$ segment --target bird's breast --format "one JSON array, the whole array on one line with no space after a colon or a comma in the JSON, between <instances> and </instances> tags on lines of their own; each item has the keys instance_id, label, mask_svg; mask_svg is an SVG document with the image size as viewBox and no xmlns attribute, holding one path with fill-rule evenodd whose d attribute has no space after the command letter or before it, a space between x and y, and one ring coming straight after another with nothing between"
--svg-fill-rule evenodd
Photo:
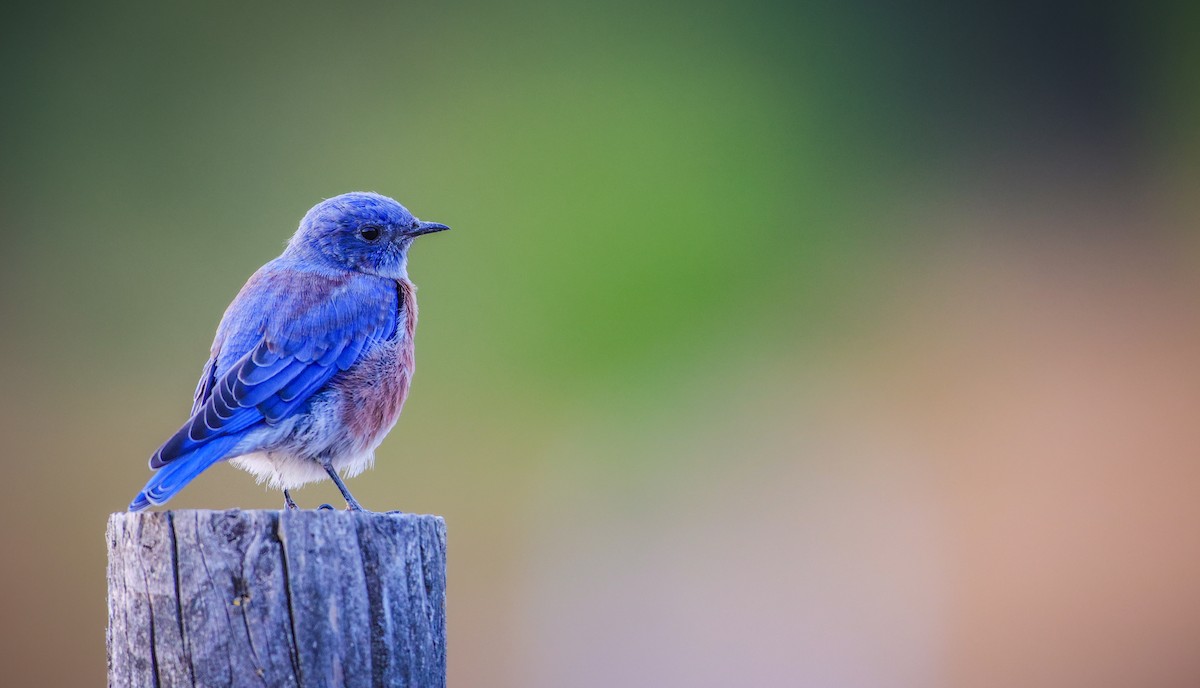
<instances>
[{"instance_id":1,"label":"bird's breast","mask_svg":"<svg viewBox=\"0 0 1200 688\"><path fill-rule=\"evenodd\" d=\"M371 346L356 363L334 380L333 384L340 398L341 423L361 452L373 449L398 419L408 392L415 364L414 353L414 338L417 314L414 286L406 280L398 280L397 325L392 337Z\"/></svg>"}]
</instances>

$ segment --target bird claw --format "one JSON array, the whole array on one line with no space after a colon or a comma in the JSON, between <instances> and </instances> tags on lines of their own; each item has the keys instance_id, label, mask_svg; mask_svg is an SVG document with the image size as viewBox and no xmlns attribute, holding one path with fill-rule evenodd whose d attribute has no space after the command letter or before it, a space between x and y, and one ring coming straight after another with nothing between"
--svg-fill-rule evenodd
<instances>
[{"instance_id":1,"label":"bird claw","mask_svg":"<svg viewBox=\"0 0 1200 688\"><path fill-rule=\"evenodd\" d=\"M327 503L323 503L317 507L317 510L327 510L332 511L336 509L332 505Z\"/></svg>"}]
</instances>

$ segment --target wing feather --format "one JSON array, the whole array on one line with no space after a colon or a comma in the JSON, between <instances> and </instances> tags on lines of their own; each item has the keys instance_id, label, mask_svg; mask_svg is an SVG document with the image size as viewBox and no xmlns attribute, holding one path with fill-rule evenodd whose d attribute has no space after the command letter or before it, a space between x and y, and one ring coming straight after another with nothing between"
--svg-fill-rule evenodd
<instances>
[{"instance_id":1,"label":"wing feather","mask_svg":"<svg viewBox=\"0 0 1200 688\"><path fill-rule=\"evenodd\" d=\"M249 281L225 315L216 337L213 356L205 367L196 395L191 419L152 456L151 467L156 469L216 439L246 430L259 423L277 424L302 408L334 375L351 367L370 344L392 336L396 330L397 298L394 282L365 275L329 276L290 270L269 264Z\"/></svg>"}]
</instances>

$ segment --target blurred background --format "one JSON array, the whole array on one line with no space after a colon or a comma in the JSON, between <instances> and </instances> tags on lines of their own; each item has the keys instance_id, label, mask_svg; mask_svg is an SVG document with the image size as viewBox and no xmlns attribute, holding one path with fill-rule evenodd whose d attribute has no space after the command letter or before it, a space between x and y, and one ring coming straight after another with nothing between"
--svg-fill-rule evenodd
<instances>
[{"instance_id":1,"label":"blurred background","mask_svg":"<svg viewBox=\"0 0 1200 688\"><path fill-rule=\"evenodd\" d=\"M4 8L0 110L0 323L0 494L8 524L0 534L0 664L10 685L100 685L105 677L105 523L147 480L147 456L183 421L218 318L248 276L277 253L311 204L347 190L376 190L455 230L420 243L410 259L422 306L416 380L402 421L378 452L377 469L350 483L367 507L444 514L449 528L449 661L451 686L1200 686L1200 200L1200 16L1182 3L989 2L969 4L548 2L511 3L372 3L301 7L293 3L49 3ZM171 503L172 508L279 508L281 497L223 465L206 473ZM338 499L325 484L297 492L302 507Z\"/></svg>"}]
</instances>

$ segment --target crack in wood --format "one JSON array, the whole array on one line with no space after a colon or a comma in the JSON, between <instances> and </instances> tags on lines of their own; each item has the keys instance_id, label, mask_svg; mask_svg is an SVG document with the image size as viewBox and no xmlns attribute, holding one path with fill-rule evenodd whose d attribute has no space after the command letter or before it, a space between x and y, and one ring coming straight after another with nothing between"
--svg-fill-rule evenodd
<instances>
[{"instance_id":1,"label":"crack in wood","mask_svg":"<svg viewBox=\"0 0 1200 688\"><path fill-rule=\"evenodd\" d=\"M114 514L109 521L109 629L109 685L114 688L219 685L248 686L408 686L445 687L445 525L438 516L337 512L186 512ZM234 622L232 604L242 616L242 624Z\"/></svg>"}]
</instances>

